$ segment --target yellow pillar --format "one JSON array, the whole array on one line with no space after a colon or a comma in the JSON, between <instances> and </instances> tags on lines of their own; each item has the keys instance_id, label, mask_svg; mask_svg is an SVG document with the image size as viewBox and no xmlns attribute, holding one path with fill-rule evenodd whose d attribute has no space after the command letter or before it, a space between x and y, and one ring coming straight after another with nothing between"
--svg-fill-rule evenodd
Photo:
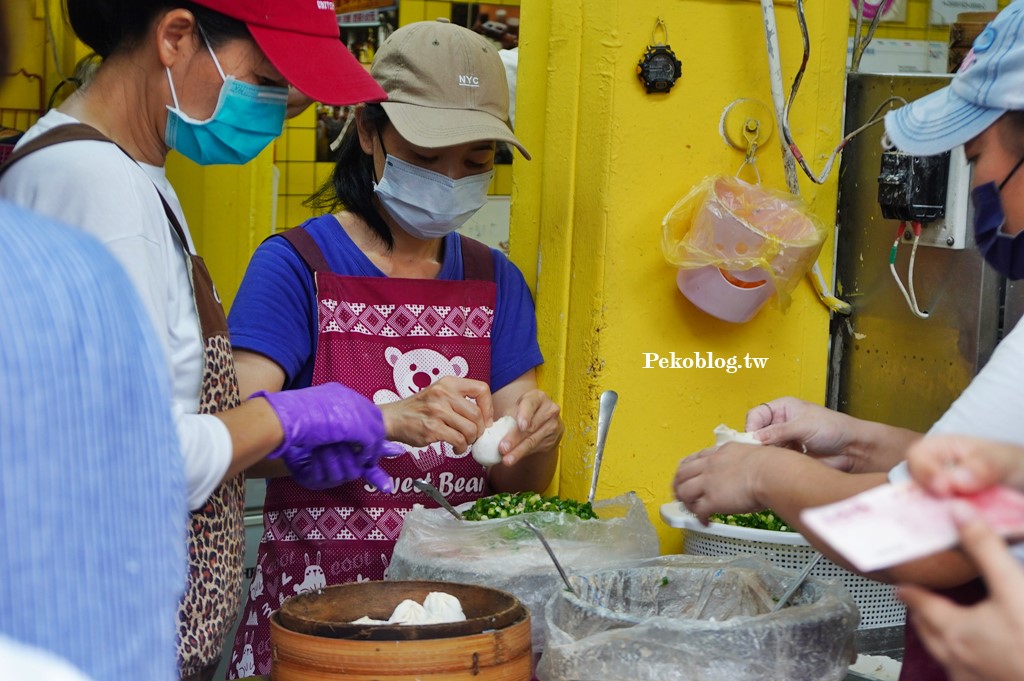
<instances>
[{"instance_id":1,"label":"yellow pillar","mask_svg":"<svg viewBox=\"0 0 1024 681\"><path fill-rule=\"evenodd\" d=\"M675 272L660 255L660 223L671 206L707 175L736 172L743 155L726 145L718 131L722 111L738 97L770 102L764 27L759 3L746 1L610 2L523 0L516 130L535 157L532 162L515 159L512 210L511 254L535 290L544 365L541 384L562 406L567 429L562 448L559 493L579 499L588 494L599 393L615 389L620 399L606 448L598 498L634 489L647 504L667 552L680 549L680 536L659 523L656 507L671 498L670 485L678 459L713 443L711 431L720 421L741 429L747 408L783 393L823 402L825 389L828 314L807 282L801 283L786 314L771 306L743 326L722 322L695 309L675 288ZM792 117L793 133L815 168L840 139L845 48L848 23L846 4L807 3L812 55ZM670 44L682 62L682 76L669 94L647 95L634 73L659 16L667 25ZM644 369L644 352L768 357L764 370ZM800 35L793 6L777 7L786 91L800 60ZM834 225L837 180L835 172L823 187L802 182L804 194L825 225ZM763 181L769 187L785 189L778 138L774 135L757 158ZM831 239L820 262L830 272Z\"/></svg>"},{"instance_id":2,"label":"yellow pillar","mask_svg":"<svg viewBox=\"0 0 1024 681\"><path fill-rule=\"evenodd\" d=\"M257 158L245 165L199 166L173 151L167 158L167 174L181 201L197 251L205 260L226 311L234 298L252 253L262 240L271 234L273 193L273 163L274 145L270 145Z\"/></svg>"}]
</instances>

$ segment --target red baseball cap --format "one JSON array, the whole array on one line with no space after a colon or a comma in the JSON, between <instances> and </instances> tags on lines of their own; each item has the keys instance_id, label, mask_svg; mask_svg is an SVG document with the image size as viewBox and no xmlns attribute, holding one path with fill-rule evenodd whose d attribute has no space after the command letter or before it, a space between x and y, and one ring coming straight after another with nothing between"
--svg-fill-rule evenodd
<instances>
[{"instance_id":1,"label":"red baseball cap","mask_svg":"<svg viewBox=\"0 0 1024 681\"><path fill-rule=\"evenodd\" d=\"M333 0L192 0L200 5L245 23L259 47L287 81L302 93L319 102L337 106L386 100L386 94L341 41Z\"/></svg>"}]
</instances>

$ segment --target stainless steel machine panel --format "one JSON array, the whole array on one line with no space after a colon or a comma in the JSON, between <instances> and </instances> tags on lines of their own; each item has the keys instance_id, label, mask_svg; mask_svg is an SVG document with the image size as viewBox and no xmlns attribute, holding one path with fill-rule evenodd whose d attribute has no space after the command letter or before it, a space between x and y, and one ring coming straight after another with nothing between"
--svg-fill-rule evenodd
<instances>
[{"instance_id":1,"label":"stainless steel machine panel","mask_svg":"<svg viewBox=\"0 0 1024 681\"><path fill-rule=\"evenodd\" d=\"M832 325L828 405L855 416L925 432L964 388L989 357L998 339L1003 279L987 266L972 245L962 251L928 247L918 248L914 278L918 301L930 318L921 320L912 314L889 271L888 258L899 222L882 218L877 196L883 126L878 124L855 138L844 152L841 170L837 244L837 295L854 307L850 317L835 316ZM846 120L847 132L863 124L886 98L897 94L910 102L949 83L949 76L850 74L848 82ZM895 267L906 284L911 243L903 240L899 249Z\"/></svg>"}]
</instances>

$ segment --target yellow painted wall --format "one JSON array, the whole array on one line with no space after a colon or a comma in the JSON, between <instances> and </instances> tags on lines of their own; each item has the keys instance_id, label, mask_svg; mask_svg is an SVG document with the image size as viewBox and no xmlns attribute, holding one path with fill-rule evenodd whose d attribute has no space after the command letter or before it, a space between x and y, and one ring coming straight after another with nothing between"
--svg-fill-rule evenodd
<instances>
[{"instance_id":1,"label":"yellow painted wall","mask_svg":"<svg viewBox=\"0 0 1024 681\"><path fill-rule=\"evenodd\" d=\"M77 59L84 53L62 21L61 0L5 0L3 10L6 14L9 30L7 50L12 71L21 73L0 80L0 125L23 129L35 122L54 88L60 83L62 75L70 75ZM47 38L47 19L55 41L51 43ZM53 50L54 43L59 49Z\"/></svg>"},{"instance_id":2,"label":"yellow painted wall","mask_svg":"<svg viewBox=\"0 0 1024 681\"><path fill-rule=\"evenodd\" d=\"M225 308L229 310L252 253L262 240L271 234L273 163L274 148L272 144L250 163L243 166L198 166L174 151L169 154L167 161L167 173L181 201L197 251L204 258Z\"/></svg>"},{"instance_id":3,"label":"yellow painted wall","mask_svg":"<svg viewBox=\"0 0 1024 681\"><path fill-rule=\"evenodd\" d=\"M780 394L793 394L820 402L824 399L828 314L806 282L798 286L788 314L770 307L744 326L721 322L697 310L676 291L674 271L660 253L660 220L673 204L707 174L736 172L743 157L724 143L717 130L723 109L738 96L770 101L760 4L741 0L685 0L669 3L523 0L516 128L535 160L514 160L511 254L535 288L542 348L546 358L541 383L562 406L566 427L559 479L559 493L579 499L588 493L598 395L607 388L619 392L619 404L607 443L598 495L602 498L633 489L645 501L667 552L681 548L681 536L661 525L656 507L671 499L670 483L679 458L712 443L711 430L720 422L742 428L746 408ZM792 118L794 134L815 167L840 138L847 15L843 4L828 2L807 7L813 54ZM682 61L682 78L668 95L646 95L634 72L659 15L667 24L670 43ZM643 369L643 352L710 353L720 357L749 354L770 359L766 369L744 371ZM781 53L787 88L799 60L799 32L792 6L779 6ZM815 211L826 224L834 224L837 180L834 175L823 188L801 183ZM758 159L765 185L785 188L778 138L774 136ZM827 254L821 264L832 271Z\"/></svg>"}]
</instances>

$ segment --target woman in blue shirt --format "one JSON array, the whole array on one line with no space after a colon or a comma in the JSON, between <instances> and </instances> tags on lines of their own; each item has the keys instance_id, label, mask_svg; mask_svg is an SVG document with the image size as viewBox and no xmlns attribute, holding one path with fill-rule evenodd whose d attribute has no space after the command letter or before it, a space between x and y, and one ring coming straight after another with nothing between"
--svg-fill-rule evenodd
<instances>
[{"instance_id":1,"label":"woman in blue shirt","mask_svg":"<svg viewBox=\"0 0 1024 681\"><path fill-rule=\"evenodd\" d=\"M332 211L263 244L255 253L228 319L243 392L291 390L330 381L342 382L380 405L388 438L405 444L407 454L381 461L386 479L351 482L329 490L310 491L281 476L268 481L258 565L235 643L233 676L268 672L270 664L268 615L289 597L333 583L383 578L405 514L416 504L434 505L411 485L414 478L428 479L455 505L496 491L544 490L552 478L563 427L557 406L536 384L535 369L541 362L532 300L521 274L502 254L454 232L485 203L498 141L506 141L527 154L508 126L508 88L503 65L493 46L472 31L446 22L422 22L399 29L379 49L371 73L389 95L386 103L361 107L344 141L331 183L317 197ZM509 415L516 424L499 446L502 461L488 468L469 457L471 445L495 418ZM261 475L283 474L264 465Z\"/></svg>"}]
</instances>

